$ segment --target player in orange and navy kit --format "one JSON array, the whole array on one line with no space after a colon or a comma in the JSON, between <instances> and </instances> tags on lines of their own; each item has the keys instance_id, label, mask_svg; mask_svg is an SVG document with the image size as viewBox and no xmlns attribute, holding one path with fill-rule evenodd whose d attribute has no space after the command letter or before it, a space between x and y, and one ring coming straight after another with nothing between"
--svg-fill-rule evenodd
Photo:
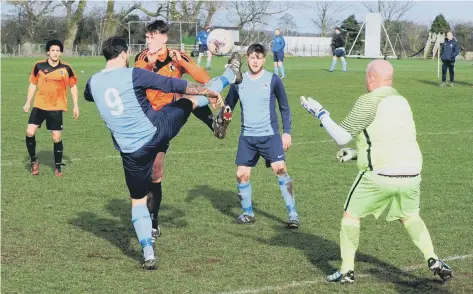
<instances>
[{"instance_id":1,"label":"player in orange and navy kit","mask_svg":"<svg viewBox=\"0 0 473 294\"><path fill-rule=\"evenodd\" d=\"M185 53L177 50L169 50L166 45L168 38L169 27L163 20L157 20L146 27L146 38L147 48L137 55L135 59L135 67L146 69L165 76L176 78L182 78L183 74L187 73L197 82L203 84L211 82L211 77L205 70L196 65L192 59ZM162 197L161 181L163 176L165 155L170 145L159 146L159 151L153 165L153 170L150 183L148 198L148 208L151 214L153 231L152 236L153 244L160 233L160 229L158 225L158 213ZM221 77L213 79L212 81L222 79L223 88L230 83L237 83L241 82L242 77L240 69L241 67L241 58L238 54L234 54L230 59L226 71ZM172 102L178 94L170 93L166 93L156 90L148 89L146 92L148 100L150 101L154 110L158 111L164 106ZM193 111L194 115L201 120L214 132L214 120L212 112L208 106L197 108Z\"/></svg>"},{"instance_id":2,"label":"player in orange and navy kit","mask_svg":"<svg viewBox=\"0 0 473 294\"><path fill-rule=\"evenodd\" d=\"M71 66L59 59L64 48L62 42L58 40L49 40L46 45L47 59L36 62L31 73L29 80L30 84L28 89L27 100L23 108L24 112L29 112L33 96L35 97L33 108L30 115L26 132L26 144L28 152L31 158L31 173L36 176L39 172L39 162L36 156L36 144L35 135L38 129L45 120L46 122L46 127L51 132L54 143L55 175L59 177L63 175L62 169L63 145L62 141L63 119L63 112L67 111L67 87L70 87L72 97L74 105L73 110L73 117L76 121L79 117L77 77Z\"/></svg>"}]
</instances>

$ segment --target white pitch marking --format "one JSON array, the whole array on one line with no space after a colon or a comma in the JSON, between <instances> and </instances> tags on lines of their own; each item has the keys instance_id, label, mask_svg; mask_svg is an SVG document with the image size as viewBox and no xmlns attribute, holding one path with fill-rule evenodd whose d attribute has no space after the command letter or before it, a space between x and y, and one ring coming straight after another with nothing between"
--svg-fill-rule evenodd
<instances>
[{"instance_id":1,"label":"white pitch marking","mask_svg":"<svg viewBox=\"0 0 473 294\"><path fill-rule=\"evenodd\" d=\"M285 285L267 286L259 288L242 290L226 292L221 292L218 294L250 294L273 291L280 291L285 289L302 287L310 285L324 283L329 283L323 278L318 278L314 280L302 281L294 281ZM473 253L468 255L459 255L451 256L443 259L441 259L445 261L462 260L473 257ZM403 272L408 272L416 270L421 268L426 267L426 264L419 264L417 265L410 266L400 270ZM364 278L372 276L368 274L361 274L356 276L356 278Z\"/></svg>"},{"instance_id":2,"label":"white pitch marking","mask_svg":"<svg viewBox=\"0 0 473 294\"><path fill-rule=\"evenodd\" d=\"M208 153L225 152L235 150L238 148L236 146L231 148L208 149L198 150L190 150L182 151L170 152L170 154L191 154ZM72 162L79 161L92 161L112 159L116 159L120 158L120 155L107 155L105 156L99 157L73 158L66 161ZM472 133L473 130L469 130L467 131L457 131L435 132L431 132L419 133L418 136L443 135L449 134ZM13 160L3 160L1 164L3 166L8 166L23 165L28 163L27 161ZM326 143L335 142L332 140L320 140L316 141L308 141L296 142L291 145L302 145L320 143Z\"/></svg>"}]
</instances>

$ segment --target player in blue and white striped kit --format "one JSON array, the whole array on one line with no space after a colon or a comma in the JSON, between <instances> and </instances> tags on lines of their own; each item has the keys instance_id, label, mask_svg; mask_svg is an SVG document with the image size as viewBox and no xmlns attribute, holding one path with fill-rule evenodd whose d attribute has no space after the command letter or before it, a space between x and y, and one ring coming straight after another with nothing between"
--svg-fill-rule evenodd
<instances>
[{"instance_id":1,"label":"player in blue and white striped kit","mask_svg":"<svg viewBox=\"0 0 473 294\"><path fill-rule=\"evenodd\" d=\"M243 212L237 219L237 223L252 223L256 221L252 206L252 190L250 180L251 168L256 166L260 155L266 160L266 165L271 167L278 180L283 198L288 211L288 228L298 228L299 222L295 204L292 181L287 172L284 153L291 146L291 114L284 86L280 78L275 74L263 69L266 53L265 48L259 44L252 44L247 51L249 71L245 73L241 84L231 86L225 102L227 112L231 112L240 99L241 111L241 133L236 157L238 190ZM283 132L282 137L279 132L278 117L276 111L276 104L279 104L283 125Z\"/></svg>"},{"instance_id":2,"label":"player in blue and white striped kit","mask_svg":"<svg viewBox=\"0 0 473 294\"><path fill-rule=\"evenodd\" d=\"M114 145L120 152L122 159L126 181L132 200L132 221L139 240L142 246L145 260L143 267L149 270L156 268L156 260L152 243L152 224L147 205L148 188L154 160L161 147L169 143L172 138L176 136L187 120L193 109L208 105L209 101L215 102L221 99L219 93L199 85L193 84L183 80L161 76L151 71L138 68L128 68L128 47L124 38L112 37L104 42L103 49L103 54L107 62L106 68L95 74L88 80L84 94L85 99L95 103L102 118L111 132ZM165 106L158 111L154 110L146 95L146 89L160 90L167 93L171 92L184 94L205 96L185 96Z\"/></svg>"}]
</instances>

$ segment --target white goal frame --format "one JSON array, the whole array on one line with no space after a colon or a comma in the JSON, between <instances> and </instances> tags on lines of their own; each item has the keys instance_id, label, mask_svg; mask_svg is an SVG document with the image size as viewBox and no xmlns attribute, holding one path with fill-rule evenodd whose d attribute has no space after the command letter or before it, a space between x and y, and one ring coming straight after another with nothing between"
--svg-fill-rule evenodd
<instances>
[{"instance_id":1,"label":"white goal frame","mask_svg":"<svg viewBox=\"0 0 473 294\"><path fill-rule=\"evenodd\" d=\"M387 56L381 56L383 55L377 56L355 55L351 55L351 53L366 23L366 17L351 47L347 56L347 57L362 58L393 58L391 59L397 58L397 56L395 52L395 50L391 42L388 34L386 30L384 25L384 21L381 16L381 25L387 39L391 48L393 55ZM366 53L366 47L365 49L365 55Z\"/></svg>"}]
</instances>

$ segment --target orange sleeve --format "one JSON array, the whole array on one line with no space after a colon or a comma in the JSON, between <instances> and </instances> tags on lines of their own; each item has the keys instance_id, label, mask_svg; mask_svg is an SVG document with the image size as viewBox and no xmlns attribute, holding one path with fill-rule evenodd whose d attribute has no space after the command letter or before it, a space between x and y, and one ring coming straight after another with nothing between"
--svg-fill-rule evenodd
<instances>
[{"instance_id":1,"label":"orange sleeve","mask_svg":"<svg viewBox=\"0 0 473 294\"><path fill-rule=\"evenodd\" d=\"M29 82L34 85L37 85L38 81L39 74L39 70L36 62L35 64L29 78Z\"/></svg>"},{"instance_id":2,"label":"orange sleeve","mask_svg":"<svg viewBox=\"0 0 473 294\"><path fill-rule=\"evenodd\" d=\"M68 76L69 76L68 81L69 88L70 87L72 87L77 84L78 80L77 76L72 68L73 67L67 66Z\"/></svg>"},{"instance_id":3,"label":"orange sleeve","mask_svg":"<svg viewBox=\"0 0 473 294\"><path fill-rule=\"evenodd\" d=\"M153 66L148 63L146 59L148 50L146 49L145 49L135 57L135 62L134 67L150 70L154 69L153 68Z\"/></svg>"},{"instance_id":4,"label":"orange sleeve","mask_svg":"<svg viewBox=\"0 0 473 294\"><path fill-rule=\"evenodd\" d=\"M193 63L191 58L186 54L184 52L180 52L181 54L181 60L179 61L179 65L183 67L186 72L196 81L199 83L204 84L208 82L211 78L209 74L202 68Z\"/></svg>"},{"instance_id":5,"label":"orange sleeve","mask_svg":"<svg viewBox=\"0 0 473 294\"><path fill-rule=\"evenodd\" d=\"M140 68L148 70L152 70L152 66L148 65L150 64L144 60L137 60L134 65L134 67Z\"/></svg>"}]
</instances>

